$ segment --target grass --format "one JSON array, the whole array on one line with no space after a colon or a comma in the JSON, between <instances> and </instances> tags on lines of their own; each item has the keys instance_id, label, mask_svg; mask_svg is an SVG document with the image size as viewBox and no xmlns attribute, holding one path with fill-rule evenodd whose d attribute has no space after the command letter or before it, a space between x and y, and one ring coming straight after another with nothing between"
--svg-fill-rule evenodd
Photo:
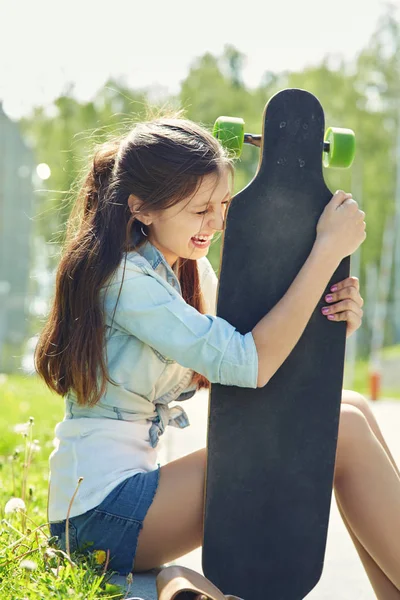
<instances>
[{"instance_id":1,"label":"grass","mask_svg":"<svg viewBox=\"0 0 400 600\"><path fill-rule=\"evenodd\" d=\"M370 397L369 372L369 361L365 360L358 360L355 365L353 382L349 385L349 373L347 367L345 367L344 382L344 387L353 389L366 396L367 398ZM400 399L400 387L392 388L382 384L380 391L380 398ZM383 360L388 359L399 358L399 366L400 364L400 345L392 346L384 349L381 356Z\"/></svg>"},{"instance_id":2,"label":"grass","mask_svg":"<svg viewBox=\"0 0 400 600\"><path fill-rule=\"evenodd\" d=\"M384 348L382 351L382 358L399 358L400 360L400 344L399 344Z\"/></svg>"},{"instance_id":3,"label":"grass","mask_svg":"<svg viewBox=\"0 0 400 600\"><path fill-rule=\"evenodd\" d=\"M48 458L53 449L54 427L63 418L64 410L62 399L48 390L38 378L0 375L0 518L0 598L10 600L69 599L94 600L98 598L117 599L126 597L130 593L108 582L111 573L105 570L107 563L105 554L93 552L86 557L77 553L66 554L57 548L55 538L51 538L47 522ZM5 506L13 498L21 498L26 510Z\"/></svg>"},{"instance_id":4,"label":"grass","mask_svg":"<svg viewBox=\"0 0 400 600\"><path fill-rule=\"evenodd\" d=\"M130 594L107 582L111 574L105 569L107 562L100 554L91 553L88 557L77 553L64 553L56 547L55 539L51 538L47 522L48 458L53 449L54 427L64 416L64 406L62 398L50 392L36 376L0 375L0 528L0 598L9 600L72 599L93 600L97 598L122 598ZM356 364L354 382L351 388L368 396L368 362L360 361ZM24 502L25 510L5 511L6 504L12 498L19 498ZM383 397L400 398L400 389L392 390L383 388L382 393ZM400 346L388 350L389 356L400 356Z\"/></svg>"}]
</instances>

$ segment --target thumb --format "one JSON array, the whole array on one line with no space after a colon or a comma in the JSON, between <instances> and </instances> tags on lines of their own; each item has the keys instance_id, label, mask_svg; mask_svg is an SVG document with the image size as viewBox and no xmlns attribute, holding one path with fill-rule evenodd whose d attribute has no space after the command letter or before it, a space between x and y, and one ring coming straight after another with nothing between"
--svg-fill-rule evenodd
<instances>
[{"instance_id":1,"label":"thumb","mask_svg":"<svg viewBox=\"0 0 400 600\"><path fill-rule=\"evenodd\" d=\"M345 201L353 197L351 193L346 193L342 190L337 190L333 196L331 200L331 204L334 211L335 210L341 206Z\"/></svg>"}]
</instances>

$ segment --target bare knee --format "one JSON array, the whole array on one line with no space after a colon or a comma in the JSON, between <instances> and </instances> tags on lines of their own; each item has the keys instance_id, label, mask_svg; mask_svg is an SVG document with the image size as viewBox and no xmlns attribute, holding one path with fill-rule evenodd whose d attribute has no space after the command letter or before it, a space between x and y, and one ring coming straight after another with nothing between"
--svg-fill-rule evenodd
<instances>
[{"instance_id":1,"label":"bare knee","mask_svg":"<svg viewBox=\"0 0 400 600\"><path fill-rule=\"evenodd\" d=\"M342 392L342 403L351 405L357 408L366 416L371 412L368 402L364 396L356 391L343 389Z\"/></svg>"},{"instance_id":2,"label":"bare knee","mask_svg":"<svg viewBox=\"0 0 400 600\"><path fill-rule=\"evenodd\" d=\"M377 428L376 421L372 410L370 405L365 397L359 393L351 390L342 390L342 403L345 404L350 405L358 409L364 415L367 420L370 427L376 434Z\"/></svg>"},{"instance_id":3,"label":"bare knee","mask_svg":"<svg viewBox=\"0 0 400 600\"><path fill-rule=\"evenodd\" d=\"M342 475L348 465L354 458L356 451L360 450L368 437L371 433L367 418L359 408L351 403L343 403L341 406L336 457L335 473L335 477Z\"/></svg>"}]
</instances>

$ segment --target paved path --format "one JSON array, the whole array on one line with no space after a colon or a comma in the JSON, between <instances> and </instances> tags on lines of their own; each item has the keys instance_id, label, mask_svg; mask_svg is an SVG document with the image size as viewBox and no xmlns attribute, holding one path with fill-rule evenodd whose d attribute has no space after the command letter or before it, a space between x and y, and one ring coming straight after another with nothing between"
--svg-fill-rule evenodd
<instances>
[{"instance_id":1,"label":"paved path","mask_svg":"<svg viewBox=\"0 0 400 600\"><path fill-rule=\"evenodd\" d=\"M341 518L333 494L324 570L320 581L311 593L307 596L307 600L372 600L376 598L370 585L359 558ZM182 404L189 415L191 423L189 427L180 431L170 427L164 437L164 446L161 453L161 464L187 454L205 446L206 440L206 432L208 392L200 392L191 399ZM381 400L371 404L376 417L393 455L398 464L400 463L400 437L398 433L400 425L400 401ZM174 562L201 572L201 549L199 548Z\"/></svg>"}]
</instances>

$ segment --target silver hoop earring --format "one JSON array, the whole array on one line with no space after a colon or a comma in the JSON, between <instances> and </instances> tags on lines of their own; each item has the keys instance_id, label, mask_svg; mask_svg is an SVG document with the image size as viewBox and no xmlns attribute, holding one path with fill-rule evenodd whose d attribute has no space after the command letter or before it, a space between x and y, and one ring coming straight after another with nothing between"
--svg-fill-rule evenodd
<instances>
[{"instance_id":1,"label":"silver hoop earring","mask_svg":"<svg viewBox=\"0 0 400 600\"><path fill-rule=\"evenodd\" d=\"M141 227L141 231L143 235L143 236L148 237L148 233L147 235L143 230L143 224Z\"/></svg>"}]
</instances>

